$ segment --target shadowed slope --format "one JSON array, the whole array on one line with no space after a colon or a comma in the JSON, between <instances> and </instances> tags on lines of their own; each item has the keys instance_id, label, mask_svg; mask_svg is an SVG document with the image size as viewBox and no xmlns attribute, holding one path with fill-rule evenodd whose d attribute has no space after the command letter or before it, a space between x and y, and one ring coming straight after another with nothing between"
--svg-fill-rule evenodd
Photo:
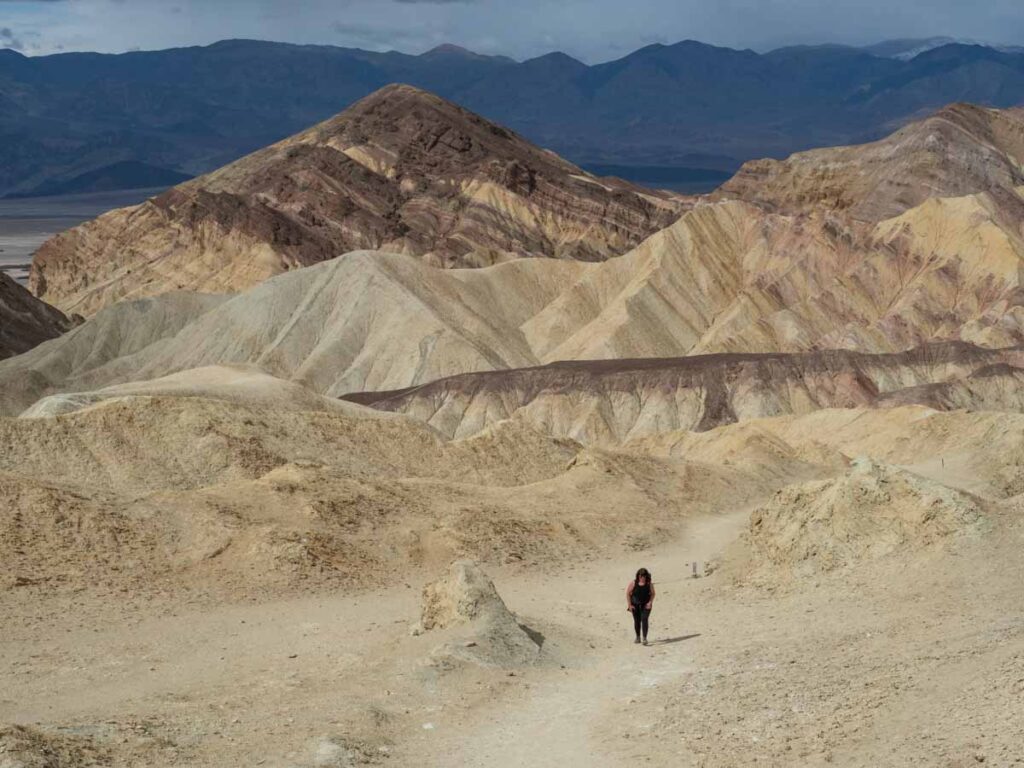
<instances>
[{"instance_id":1,"label":"shadowed slope","mask_svg":"<svg viewBox=\"0 0 1024 768\"><path fill-rule=\"evenodd\" d=\"M56 337L71 327L72 323L62 312L37 299L28 291L4 273L0 272L0 359L26 352L43 341Z\"/></svg>"}]
</instances>

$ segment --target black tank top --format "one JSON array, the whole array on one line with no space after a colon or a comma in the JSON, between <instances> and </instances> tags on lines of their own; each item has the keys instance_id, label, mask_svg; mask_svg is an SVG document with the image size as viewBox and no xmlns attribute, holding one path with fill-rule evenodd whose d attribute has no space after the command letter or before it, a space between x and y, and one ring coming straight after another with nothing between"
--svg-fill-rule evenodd
<instances>
[{"instance_id":1,"label":"black tank top","mask_svg":"<svg viewBox=\"0 0 1024 768\"><path fill-rule=\"evenodd\" d=\"M631 596L631 601L634 606L644 606L649 602L651 590L650 581L642 585L635 582Z\"/></svg>"}]
</instances>

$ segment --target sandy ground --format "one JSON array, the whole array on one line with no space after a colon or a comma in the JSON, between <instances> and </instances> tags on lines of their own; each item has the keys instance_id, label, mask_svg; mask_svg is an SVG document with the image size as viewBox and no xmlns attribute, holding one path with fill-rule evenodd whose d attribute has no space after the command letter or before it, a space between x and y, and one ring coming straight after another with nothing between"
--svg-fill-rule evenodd
<instances>
[{"instance_id":1,"label":"sandy ground","mask_svg":"<svg viewBox=\"0 0 1024 768\"><path fill-rule=\"evenodd\" d=\"M525 668L439 667L429 657L447 631L409 634L419 614L420 585L434 574L380 574L381 588L357 595L327 594L233 605L98 598L87 593L51 598L17 589L3 594L5 620L0 638L0 720L100 747L99 764L216 766L231 765L587 766L872 765L1010 765L1024 763L1024 617L1020 612L1022 530L1012 510L999 516L1000 533L909 564L895 562L774 588L737 586L722 569L693 580L689 564L727 552L748 521L746 510L697 519L675 541L646 552L541 570L491 569L499 591L521 620L545 637L539 663ZM642 563L653 570L658 591L649 647L635 646L622 592L631 572ZM69 765L91 764L72 748Z\"/></svg>"},{"instance_id":2,"label":"sandy ground","mask_svg":"<svg viewBox=\"0 0 1024 768\"><path fill-rule=\"evenodd\" d=\"M0 420L0 577L0 768L83 768L87 766L537 766L918 766L1015 765L1024 762L1024 483L1020 475L1024 429L1019 415L906 409L825 412L751 421L702 433L672 433L640 444L644 452L595 450L508 425L465 441L446 441L415 422L295 393L258 377L210 375L192 397L163 394L112 400L53 418ZM541 647L492 654L501 636L478 623L417 632L423 591L457 557L482 561L505 602ZM652 569L657 589L650 647L634 645L624 586L640 565ZM507 614L503 628L524 642Z\"/></svg>"}]
</instances>

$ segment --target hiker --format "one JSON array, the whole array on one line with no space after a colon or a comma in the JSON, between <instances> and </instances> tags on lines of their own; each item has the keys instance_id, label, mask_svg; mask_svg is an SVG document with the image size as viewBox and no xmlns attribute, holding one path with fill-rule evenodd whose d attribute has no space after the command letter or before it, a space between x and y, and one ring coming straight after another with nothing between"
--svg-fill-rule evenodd
<instances>
[{"instance_id":1,"label":"hiker","mask_svg":"<svg viewBox=\"0 0 1024 768\"><path fill-rule=\"evenodd\" d=\"M640 568L636 573L634 580L630 582L626 590L627 604L627 610L632 612L636 637L634 643L648 645L648 621L655 595L655 590L650 572L645 568Z\"/></svg>"}]
</instances>

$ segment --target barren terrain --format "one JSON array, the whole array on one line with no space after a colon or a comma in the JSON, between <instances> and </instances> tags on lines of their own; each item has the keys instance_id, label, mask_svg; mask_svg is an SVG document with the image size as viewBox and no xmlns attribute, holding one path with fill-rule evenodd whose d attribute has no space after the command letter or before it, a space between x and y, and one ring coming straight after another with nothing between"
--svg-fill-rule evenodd
<instances>
[{"instance_id":1,"label":"barren terrain","mask_svg":"<svg viewBox=\"0 0 1024 768\"><path fill-rule=\"evenodd\" d=\"M328 400L246 369L214 370L123 391L65 415L3 420L4 562L12 563L3 603L0 755L17 765L480 765L666 765L1010 765L1023 760L1024 631L1018 600L1024 572L1020 463L1024 430L1018 415L943 413L924 408L830 410L728 425L700 433L671 431L610 450L555 440L507 423L469 440L449 440L410 420ZM518 641L486 619L421 626L421 590L459 556L480 561L523 629ZM650 647L634 645L622 590L639 564L652 568L658 589Z\"/></svg>"},{"instance_id":2,"label":"barren terrain","mask_svg":"<svg viewBox=\"0 0 1024 768\"><path fill-rule=\"evenodd\" d=\"M115 766L745 766L1008 766L1024 763L1024 351L1022 113L956 105L876 143L748 165L715 200L685 201L594 178L472 114L411 88L390 87L333 120L133 209L112 213L50 243L35 259L34 285L65 308L93 315L78 325L9 281L0 302L14 355L0 369L0 768ZM651 568L657 590L651 645L634 644L623 591L638 566Z\"/></svg>"}]
</instances>

